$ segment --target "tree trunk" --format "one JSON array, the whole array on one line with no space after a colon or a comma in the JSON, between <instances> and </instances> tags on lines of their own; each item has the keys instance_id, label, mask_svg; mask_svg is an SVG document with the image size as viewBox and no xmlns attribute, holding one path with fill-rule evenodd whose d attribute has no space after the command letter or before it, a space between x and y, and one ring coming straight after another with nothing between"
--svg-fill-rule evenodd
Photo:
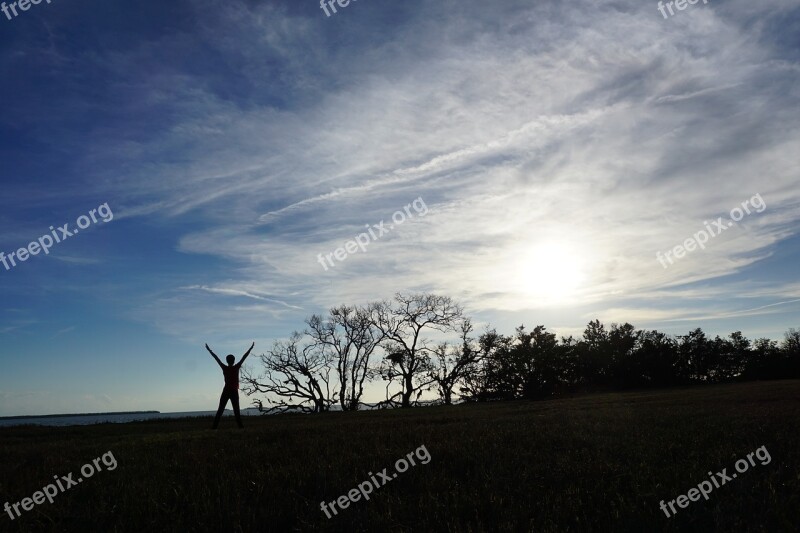
<instances>
[{"instance_id":1,"label":"tree trunk","mask_svg":"<svg viewBox=\"0 0 800 533\"><path fill-rule=\"evenodd\" d=\"M413 377L410 373L404 377L404 384L405 384L402 396L402 401L401 408L407 408L411 407L410 399L412 395L413 391Z\"/></svg>"},{"instance_id":2,"label":"tree trunk","mask_svg":"<svg viewBox=\"0 0 800 533\"><path fill-rule=\"evenodd\" d=\"M445 387L443 391L444 393L443 398L445 406L446 405L451 405L452 403L452 389L450 388Z\"/></svg>"}]
</instances>

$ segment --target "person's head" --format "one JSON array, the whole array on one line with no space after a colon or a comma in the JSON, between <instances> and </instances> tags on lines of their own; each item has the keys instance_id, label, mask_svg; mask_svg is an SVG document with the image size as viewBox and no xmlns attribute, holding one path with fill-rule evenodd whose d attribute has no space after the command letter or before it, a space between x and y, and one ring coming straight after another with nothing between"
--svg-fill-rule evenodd
<instances>
[{"instance_id":1,"label":"person's head","mask_svg":"<svg viewBox=\"0 0 800 533\"><path fill-rule=\"evenodd\" d=\"M232 354L230 354L226 356L226 360L229 366L233 366L235 362L235 356Z\"/></svg>"}]
</instances>

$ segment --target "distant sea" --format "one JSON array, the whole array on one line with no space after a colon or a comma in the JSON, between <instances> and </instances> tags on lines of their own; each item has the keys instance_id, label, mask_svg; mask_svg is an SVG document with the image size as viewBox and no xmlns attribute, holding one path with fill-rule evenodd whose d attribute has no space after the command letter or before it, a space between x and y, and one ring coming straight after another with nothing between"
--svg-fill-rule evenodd
<instances>
[{"instance_id":1,"label":"distant sea","mask_svg":"<svg viewBox=\"0 0 800 533\"><path fill-rule=\"evenodd\" d=\"M49 417L40 417L0 419L0 427L24 425L63 426L88 425L103 423L123 423L146 420L194 417L202 417L213 418L217 411L195 411L189 412L159 413L155 412L141 413L119 413L72 415L61 415ZM256 416L260 413L257 408L241 409L242 416ZM226 410L223 416L233 416L232 410Z\"/></svg>"},{"instance_id":2,"label":"distant sea","mask_svg":"<svg viewBox=\"0 0 800 533\"><path fill-rule=\"evenodd\" d=\"M217 411L203 411L164 413L151 411L149 412L114 413L79 414L73 415L58 415L0 418L0 428L9 426L28 425L61 426L89 425L103 423L124 423L144 420L201 417L213 418ZM257 416L261 414L256 407L241 409L241 416ZM360 409L365 410L372 410L377 408L377 404L371 403L364 403ZM225 409L224 417L233 416L233 410ZM331 405L330 411L341 411L338 405ZM419 405L435 404L435 402L423 401ZM280 414L278 411L270 414Z\"/></svg>"}]
</instances>

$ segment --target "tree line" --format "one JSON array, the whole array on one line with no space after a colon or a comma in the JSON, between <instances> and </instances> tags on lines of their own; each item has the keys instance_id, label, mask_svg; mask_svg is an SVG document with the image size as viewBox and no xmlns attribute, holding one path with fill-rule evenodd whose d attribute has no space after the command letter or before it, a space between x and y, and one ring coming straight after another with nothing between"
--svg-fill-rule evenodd
<instances>
[{"instance_id":1,"label":"tree line","mask_svg":"<svg viewBox=\"0 0 800 533\"><path fill-rule=\"evenodd\" d=\"M611 324L609 329L597 320L589 322L581 337L558 337L540 325L529 331L522 325L508 337L491 328L478 335L462 307L445 295L397 293L394 298L359 306L344 305L331 309L327 315L311 315L304 330L294 332L287 340L279 341L260 358L262 369L258 373L243 368L243 390L249 395L266 394L267 407L259 400L254 401L262 411L297 411L313 413L329 411L334 406L348 412L368 405L362 401L366 383L380 381L385 387L385 397L377 407L410 407L427 402L422 400L424 392L436 393L438 403L522 399L546 399L573 392L661 387L692 384L794 378L800 378L800 330L790 329L781 343L763 337L752 342L737 331L724 338L707 336L699 327L685 335L672 336L655 330L640 330L629 324Z\"/></svg>"}]
</instances>

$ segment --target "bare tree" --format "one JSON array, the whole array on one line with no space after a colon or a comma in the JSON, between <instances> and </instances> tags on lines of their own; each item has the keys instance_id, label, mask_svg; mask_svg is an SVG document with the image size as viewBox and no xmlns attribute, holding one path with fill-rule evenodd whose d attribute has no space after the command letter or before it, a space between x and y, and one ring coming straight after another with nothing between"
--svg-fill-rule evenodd
<instances>
[{"instance_id":1,"label":"bare tree","mask_svg":"<svg viewBox=\"0 0 800 533\"><path fill-rule=\"evenodd\" d=\"M380 331L384 339L384 348L388 354L381 368L381 375L390 382L387 386L387 403L396 402L396 398L400 398L400 406L406 408L412 405L412 396L416 393L415 404L427 387L433 383L429 375L431 369L429 341L422 336L425 328L442 332L456 331L464 311L448 297L429 294L404 295L397 293L393 302L385 301L372 304L370 308L373 322ZM395 381L399 382L400 391L390 396L388 386Z\"/></svg>"},{"instance_id":2,"label":"bare tree","mask_svg":"<svg viewBox=\"0 0 800 533\"><path fill-rule=\"evenodd\" d=\"M331 391L331 361L325 351L320 349L312 339L304 341L302 333L294 332L287 342L276 342L272 350L259 356L264 368L264 373L256 376L247 369L243 369L243 390L249 395L260 393L275 396L266 398L274 406L266 411L284 410L298 410L304 412L317 413L329 410L337 391ZM261 402L255 401L259 408L263 410Z\"/></svg>"},{"instance_id":3,"label":"bare tree","mask_svg":"<svg viewBox=\"0 0 800 533\"><path fill-rule=\"evenodd\" d=\"M457 384L480 371L478 366L482 359L482 353L470 337L473 327L469 318L463 318L459 324L460 334L460 346L451 346L446 343L442 343L432 350L435 356L432 358L429 373L430 378L435 382L441 399L446 406L452 404L453 392Z\"/></svg>"},{"instance_id":4,"label":"bare tree","mask_svg":"<svg viewBox=\"0 0 800 533\"><path fill-rule=\"evenodd\" d=\"M477 342L479 354L468 370L464 372L460 380L459 395L463 398L473 401L484 401L492 398L494 389L500 369L498 354L510 346L512 339L497 333L495 328L484 332L479 338Z\"/></svg>"},{"instance_id":5,"label":"bare tree","mask_svg":"<svg viewBox=\"0 0 800 533\"><path fill-rule=\"evenodd\" d=\"M369 366L371 356L378 346L383 337L379 330L374 326L368 309L343 305L330 310L327 320L316 314L307 320L308 329L307 334L311 336L317 348L324 354L326 359L335 363L338 380L338 401L343 411L357 410L361 402L365 382L372 377L374 373Z\"/></svg>"}]
</instances>

